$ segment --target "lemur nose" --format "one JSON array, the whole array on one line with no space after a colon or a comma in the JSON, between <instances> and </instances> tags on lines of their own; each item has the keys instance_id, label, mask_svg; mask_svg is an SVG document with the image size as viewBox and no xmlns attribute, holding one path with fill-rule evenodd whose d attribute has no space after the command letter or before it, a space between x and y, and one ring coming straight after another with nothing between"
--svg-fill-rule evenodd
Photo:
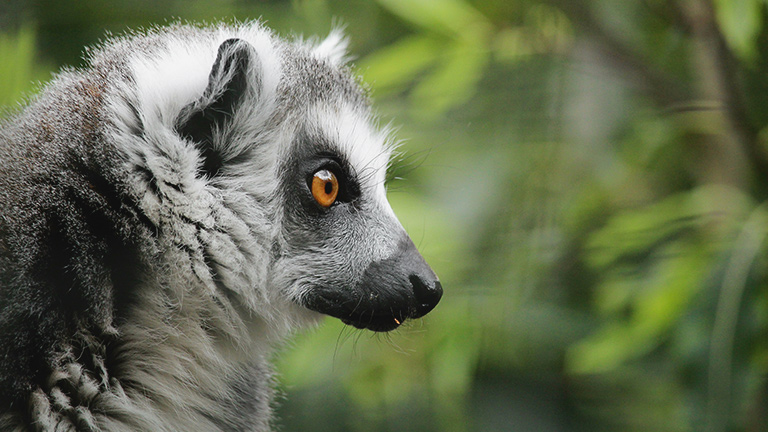
<instances>
[{"instance_id":1,"label":"lemur nose","mask_svg":"<svg viewBox=\"0 0 768 432\"><path fill-rule=\"evenodd\" d=\"M443 293L441 283L436 279L430 281L426 281L421 277L415 274L409 275L409 280L413 288L416 301L416 305L415 316L412 318L418 318L423 316L430 312L437 305L441 298Z\"/></svg>"}]
</instances>

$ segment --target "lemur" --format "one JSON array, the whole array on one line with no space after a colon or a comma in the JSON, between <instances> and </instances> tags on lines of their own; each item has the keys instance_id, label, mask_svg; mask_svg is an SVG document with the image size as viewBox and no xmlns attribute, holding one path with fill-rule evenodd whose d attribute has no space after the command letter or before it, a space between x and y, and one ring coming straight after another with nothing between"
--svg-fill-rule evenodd
<instances>
[{"instance_id":1,"label":"lemur","mask_svg":"<svg viewBox=\"0 0 768 432\"><path fill-rule=\"evenodd\" d=\"M274 351L294 330L312 325L325 313L359 329L387 332L434 309L443 294L441 284L400 224L386 199L385 178L394 143L391 131L379 126L366 90L347 63L345 37L336 30L322 41L279 38L259 22L228 25L179 24L113 37L87 53L84 68L63 70L0 126L0 431L269 431L271 426L274 372L269 362Z\"/></svg>"}]
</instances>

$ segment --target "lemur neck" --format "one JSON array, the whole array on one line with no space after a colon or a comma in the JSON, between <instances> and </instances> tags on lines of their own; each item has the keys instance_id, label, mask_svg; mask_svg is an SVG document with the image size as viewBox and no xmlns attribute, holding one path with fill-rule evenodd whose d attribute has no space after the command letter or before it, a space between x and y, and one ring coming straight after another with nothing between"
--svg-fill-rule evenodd
<instances>
[{"instance_id":1,"label":"lemur neck","mask_svg":"<svg viewBox=\"0 0 768 432\"><path fill-rule=\"evenodd\" d=\"M120 335L114 355L116 369L112 377L119 380L126 395L135 404L143 405L142 410L154 412L158 422L167 422L167 428L174 430L267 430L270 409L272 372L267 358L273 350L268 343L254 334L259 326L257 322L243 323L239 313L229 310L225 300L215 301L200 283L180 289L148 287L141 295L138 304L130 308L127 319L118 328Z\"/></svg>"}]
</instances>

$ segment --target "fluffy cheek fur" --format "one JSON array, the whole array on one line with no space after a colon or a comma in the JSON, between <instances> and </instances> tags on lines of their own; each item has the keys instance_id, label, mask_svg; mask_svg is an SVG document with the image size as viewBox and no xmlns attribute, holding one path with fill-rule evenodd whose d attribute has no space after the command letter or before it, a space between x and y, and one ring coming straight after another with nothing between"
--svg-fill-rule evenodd
<instances>
[{"instance_id":1,"label":"fluffy cheek fur","mask_svg":"<svg viewBox=\"0 0 768 432\"><path fill-rule=\"evenodd\" d=\"M297 304L305 305L307 296L319 289L332 289L340 292L351 291L359 282L367 268L373 263L387 258L395 252L398 239L405 233L396 219L388 217L388 213L378 207L385 206L389 208L388 203L368 203L365 209L349 211L347 217L333 223L325 224L303 224L301 215L293 215L284 222L283 233L284 251L274 266L275 281L285 296Z\"/></svg>"}]
</instances>

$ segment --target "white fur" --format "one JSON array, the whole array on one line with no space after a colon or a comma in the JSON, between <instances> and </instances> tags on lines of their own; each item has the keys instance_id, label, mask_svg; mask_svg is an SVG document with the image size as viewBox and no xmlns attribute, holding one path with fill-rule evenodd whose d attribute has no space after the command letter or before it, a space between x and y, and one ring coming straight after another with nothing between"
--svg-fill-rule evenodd
<instances>
[{"instance_id":1,"label":"white fur","mask_svg":"<svg viewBox=\"0 0 768 432\"><path fill-rule=\"evenodd\" d=\"M315 56L321 59L326 59L336 65L345 65L349 60L347 52L349 41L343 33L342 29L334 29L325 40L324 40L312 49Z\"/></svg>"}]
</instances>

